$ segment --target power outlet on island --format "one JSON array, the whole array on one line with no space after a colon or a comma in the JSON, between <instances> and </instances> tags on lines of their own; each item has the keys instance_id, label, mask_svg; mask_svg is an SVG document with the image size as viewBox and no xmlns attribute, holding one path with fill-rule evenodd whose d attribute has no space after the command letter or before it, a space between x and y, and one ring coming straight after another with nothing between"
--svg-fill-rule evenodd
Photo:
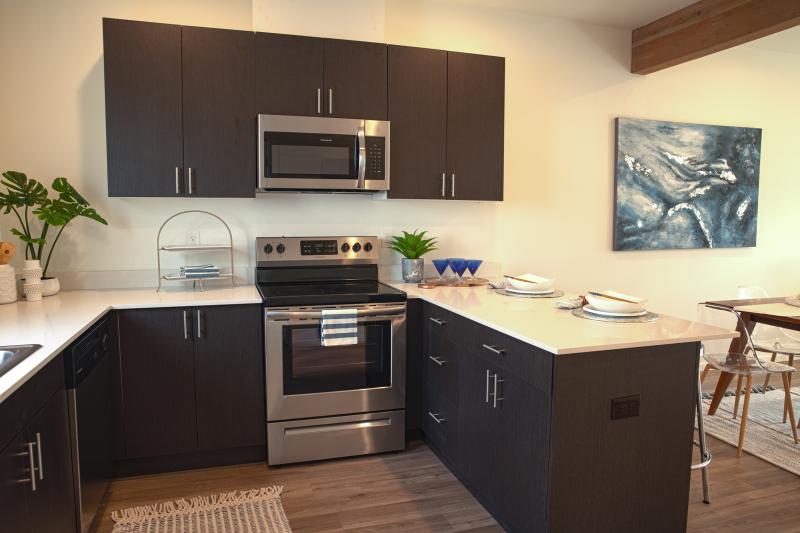
<instances>
[{"instance_id":1,"label":"power outlet on island","mask_svg":"<svg viewBox=\"0 0 800 533\"><path fill-rule=\"evenodd\" d=\"M612 399L611 419L614 420L640 416L639 415L640 403L640 395L633 395Z\"/></svg>"}]
</instances>

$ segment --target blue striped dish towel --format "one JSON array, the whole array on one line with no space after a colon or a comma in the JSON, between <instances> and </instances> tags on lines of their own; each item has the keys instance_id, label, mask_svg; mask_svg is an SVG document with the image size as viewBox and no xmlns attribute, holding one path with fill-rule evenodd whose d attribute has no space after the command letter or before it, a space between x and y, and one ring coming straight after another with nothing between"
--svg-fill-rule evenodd
<instances>
[{"instance_id":1,"label":"blue striped dish towel","mask_svg":"<svg viewBox=\"0 0 800 533\"><path fill-rule=\"evenodd\" d=\"M215 277L219 276L220 272L219 268L210 264L205 265L189 266L184 266L180 268L180 276L190 279L198 278Z\"/></svg>"},{"instance_id":2,"label":"blue striped dish towel","mask_svg":"<svg viewBox=\"0 0 800 533\"><path fill-rule=\"evenodd\" d=\"M321 346L331 346L350 345L357 344L358 340L357 321L357 311L354 309L323 309L322 313L320 338L321 337Z\"/></svg>"}]
</instances>

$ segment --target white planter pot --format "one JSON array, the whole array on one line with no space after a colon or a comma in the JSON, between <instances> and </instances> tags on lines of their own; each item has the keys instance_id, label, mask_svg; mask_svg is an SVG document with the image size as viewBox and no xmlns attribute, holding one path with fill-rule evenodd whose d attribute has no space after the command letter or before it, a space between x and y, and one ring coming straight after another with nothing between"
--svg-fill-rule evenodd
<instances>
[{"instance_id":1,"label":"white planter pot","mask_svg":"<svg viewBox=\"0 0 800 533\"><path fill-rule=\"evenodd\" d=\"M52 277L54 278L42 278L42 296L46 297L54 295L60 293L60 283L58 278Z\"/></svg>"},{"instance_id":2,"label":"white planter pot","mask_svg":"<svg viewBox=\"0 0 800 533\"><path fill-rule=\"evenodd\" d=\"M9 265L0 265L0 304L9 303L13 302L17 300L16 279L15 269Z\"/></svg>"},{"instance_id":3,"label":"white planter pot","mask_svg":"<svg viewBox=\"0 0 800 533\"><path fill-rule=\"evenodd\" d=\"M42 298L42 282L41 278L42 274L42 268L39 260L25 260L23 291L27 301L40 301Z\"/></svg>"}]
</instances>

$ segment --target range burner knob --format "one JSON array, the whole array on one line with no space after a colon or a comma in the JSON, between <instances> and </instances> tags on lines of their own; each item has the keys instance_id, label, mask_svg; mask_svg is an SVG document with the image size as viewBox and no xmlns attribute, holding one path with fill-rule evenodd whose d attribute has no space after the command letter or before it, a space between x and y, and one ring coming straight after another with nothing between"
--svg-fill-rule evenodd
<instances>
[{"instance_id":1,"label":"range burner knob","mask_svg":"<svg viewBox=\"0 0 800 533\"><path fill-rule=\"evenodd\" d=\"M341 251L344 253L348 253L350 249L350 245L347 243L343 243L341 246Z\"/></svg>"},{"instance_id":2,"label":"range burner knob","mask_svg":"<svg viewBox=\"0 0 800 533\"><path fill-rule=\"evenodd\" d=\"M373 245L369 242L367 242L364 246L364 250L367 252L369 252L373 249Z\"/></svg>"},{"instance_id":3,"label":"range burner knob","mask_svg":"<svg viewBox=\"0 0 800 533\"><path fill-rule=\"evenodd\" d=\"M354 243L352 247L353 251L357 253L358 252L361 250L361 245L357 242L355 243Z\"/></svg>"},{"instance_id":4,"label":"range burner knob","mask_svg":"<svg viewBox=\"0 0 800 533\"><path fill-rule=\"evenodd\" d=\"M266 244L264 247L264 251L267 255L268 254L272 253L273 249L273 246L270 244Z\"/></svg>"},{"instance_id":5,"label":"range burner knob","mask_svg":"<svg viewBox=\"0 0 800 533\"><path fill-rule=\"evenodd\" d=\"M281 254L285 252L285 246L281 243L279 244L278 244L276 249L279 254Z\"/></svg>"}]
</instances>

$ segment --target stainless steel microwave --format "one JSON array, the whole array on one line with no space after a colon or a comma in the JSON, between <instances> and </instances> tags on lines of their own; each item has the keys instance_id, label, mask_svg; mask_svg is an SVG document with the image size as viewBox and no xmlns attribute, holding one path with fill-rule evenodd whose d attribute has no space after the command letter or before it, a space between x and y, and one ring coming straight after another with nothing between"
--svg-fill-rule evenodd
<instances>
[{"instance_id":1,"label":"stainless steel microwave","mask_svg":"<svg viewBox=\"0 0 800 533\"><path fill-rule=\"evenodd\" d=\"M285 190L328 191L388 191L390 186L389 165L390 143L390 123L386 121L317 117L274 115L258 115L258 190L264 192Z\"/></svg>"}]
</instances>

